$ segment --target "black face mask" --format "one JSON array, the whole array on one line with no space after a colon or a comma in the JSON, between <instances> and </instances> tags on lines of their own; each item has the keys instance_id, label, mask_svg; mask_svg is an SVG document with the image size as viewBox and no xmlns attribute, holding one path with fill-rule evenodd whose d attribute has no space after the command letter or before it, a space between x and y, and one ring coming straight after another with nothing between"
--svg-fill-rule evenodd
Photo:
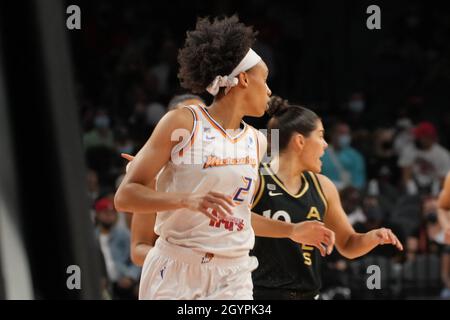
<instances>
[{"instance_id":1,"label":"black face mask","mask_svg":"<svg viewBox=\"0 0 450 320\"><path fill-rule=\"evenodd\" d=\"M426 217L426 221L432 224L434 224L438 222L438 217L436 213L435 212L428 214Z\"/></svg>"},{"instance_id":2,"label":"black face mask","mask_svg":"<svg viewBox=\"0 0 450 320\"><path fill-rule=\"evenodd\" d=\"M97 223L102 227L107 230L111 230L112 228L115 224L115 222L107 223L100 221Z\"/></svg>"},{"instance_id":3,"label":"black face mask","mask_svg":"<svg viewBox=\"0 0 450 320\"><path fill-rule=\"evenodd\" d=\"M425 148L423 144L420 140L415 139L414 142L415 145L417 149L422 150L426 149Z\"/></svg>"},{"instance_id":4,"label":"black face mask","mask_svg":"<svg viewBox=\"0 0 450 320\"><path fill-rule=\"evenodd\" d=\"M384 141L383 143L382 141L381 148L386 151L391 150L393 146L393 142L391 141Z\"/></svg>"}]
</instances>

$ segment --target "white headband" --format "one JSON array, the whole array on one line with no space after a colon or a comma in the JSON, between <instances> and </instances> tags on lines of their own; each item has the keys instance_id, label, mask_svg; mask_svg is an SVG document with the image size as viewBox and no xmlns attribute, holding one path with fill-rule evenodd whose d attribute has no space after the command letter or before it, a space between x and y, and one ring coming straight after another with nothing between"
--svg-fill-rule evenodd
<instances>
[{"instance_id":1,"label":"white headband","mask_svg":"<svg viewBox=\"0 0 450 320\"><path fill-rule=\"evenodd\" d=\"M211 83L206 89L211 95L216 96L219 91L220 87L226 87L225 94L227 94L231 88L238 84L238 79L236 76L240 73L248 70L254 66L261 61L261 57L255 52L250 48L245 57L241 61L234 69L229 75L223 76L218 75Z\"/></svg>"}]
</instances>

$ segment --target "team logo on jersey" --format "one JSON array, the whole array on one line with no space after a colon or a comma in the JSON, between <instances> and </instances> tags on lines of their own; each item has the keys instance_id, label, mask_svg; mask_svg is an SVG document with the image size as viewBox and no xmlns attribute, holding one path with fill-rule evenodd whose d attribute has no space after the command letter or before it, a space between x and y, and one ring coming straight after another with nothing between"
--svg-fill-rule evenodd
<instances>
[{"instance_id":1,"label":"team logo on jersey","mask_svg":"<svg viewBox=\"0 0 450 320\"><path fill-rule=\"evenodd\" d=\"M160 271L161 278L162 280L164 276L164 272L166 268L166 266L164 266Z\"/></svg>"},{"instance_id":2,"label":"team logo on jersey","mask_svg":"<svg viewBox=\"0 0 450 320\"><path fill-rule=\"evenodd\" d=\"M268 183L266 186L267 189L273 191L277 190L276 189L276 186L273 184Z\"/></svg>"},{"instance_id":3,"label":"team logo on jersey","mask_svg":"<svg viewBox=\"0 0 450 320\"><path fill-rule=\"evenodd\" d=\"M208 143L209 143L215 140L216 136L211 132L211 128L203 128L203 140Z\"/></svg>"},{"instance_id":4,"label":"team logo on jersey","mask_svg":"<svg viewBox=\"0 0 450 320\"><path fill-rule=\"evenodd\" d=\"M279 192L276 193L272 191L270 191L268 192L269 196L274 196L283 195L283 193Z\"/></svg>"},{"instance_id":5,"label":"team logo on jersey","mask_svg":"<svg viewBox=\"0 0 450 320\"><path fill-rule=\"evenodd\" d=\"M243 219L235 217L230 217L226 219L215 220L211 219L210 220L209 226L213 227L218 228L224 227L226 230L231 231L235 231L235 227L237 232L238 231L242 231L244 229L245 223ZM216 216L217 216L217 211L213 210L212 214Z\"/></svg>"},{"instance_id":6,"label":"team logo on jersey","mask_svg":"<svg viewBox=\"0 0 450 320\"><path fill-rule=\"evenodd\" d=\"M252 137L250 135L248 138L247 144L248 148L249 148L253 147L254 143L254 141Z\"/></svg>"},{"instance_id":7,"label":"team logo on jersey","mask_svg":"<svg viewBox=\"0 0 450 320\"><path fill-rule=\"evenodd\" d=\"M230 158L232 157L225 158L221 158L214 156L209 155L211 156L208 156L203 166L204 169L211 167L217 167L231 165L250 165L254 168L257 164L257 160L248 156L240 158Z\"/></svg>"}]
</instances>

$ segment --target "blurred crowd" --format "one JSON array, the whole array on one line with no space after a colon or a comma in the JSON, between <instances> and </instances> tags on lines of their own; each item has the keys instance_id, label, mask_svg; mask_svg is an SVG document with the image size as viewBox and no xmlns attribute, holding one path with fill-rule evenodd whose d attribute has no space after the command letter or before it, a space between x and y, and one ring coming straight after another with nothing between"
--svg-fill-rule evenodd
<instances>
[{"instance_id":1,"label":"blurred crowd","mask_svg":"<svg viewBox=\"0 0 450 320\"><path fill-rule=\"evenodd\" d=\"M308 26L319 11L311 1L286 5L251 0L249 4L241 3L239 12L245 22L254 25L260 33L256 50L266 60L270 70L268 83L274 93L297 103L303 103L323 117L329 146L323 158L323 173L335 182L340 191L343 206L353 227L360 232L383 226L391 228L406 247L403 253L389 247L379 247L365 257L352 261L344 259L335 251L323 266L324 285L323 299L370 298L449 298L450 284L450 256L448 248L443 245L443 233L437 220L436 200L444 177L450 170L450 61L450 12L438 6L431 7L415 1L390 6L384 27L395 26L395 32L384 33L371 47L355 53L347 42L341 68L355 64L359 70L350 70L344 84L325 66L318 70L310 70L301 60L308 54L298 54L294 48L305 48L312 43ZM105 294L111 298L136 299L140 269L132 264L129 253L130 215L116 212L112 201L115 190L123 177L126 161L120 157L120 152L134 154L147 140L156 124L173 103L172 97L184 93L177 80L177 52L187 30L193 27L196 16L221 12L232 13L233 0L228 5L185 3L178 1L176 5L135 1L131 4L103 0L82 4L84 31L72 36L73 56L76 68L78 96L86 159L88 194L92 207L92 219L96 226L99 244L104 260ZM381 290L370 290L366 287L367 267L373 264L379 265L383 271ZM248 119L248 123L263 129L268 118ZM338 94L332 89L334 83L346 92ZM325 58L322 52L313 64L321 64ZM352 39L358 42L363 35L355 34ZM324 78L322 86L315 81L318 77ZM311 85L306 79L313 72ZM203 97L208 105L210 97ZM315 90L304 88L315 85Z\"/></svg>"}]
</instances>

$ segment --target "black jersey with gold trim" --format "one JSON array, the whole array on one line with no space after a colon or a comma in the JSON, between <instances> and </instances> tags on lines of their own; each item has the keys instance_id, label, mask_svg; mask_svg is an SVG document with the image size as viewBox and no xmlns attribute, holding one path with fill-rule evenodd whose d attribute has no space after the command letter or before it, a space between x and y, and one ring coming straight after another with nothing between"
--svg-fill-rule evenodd
<instances>
[{"instance_id":1,"label":"black jersey with gold trim","mask_svg":"<svg viewBox=\"0 0 450 320\"><path fill-rule=\"evenodd\" d=\"M322 260L319 250L311 246L302 245L286 238L270 238L256 237L255 246L251 253L259 259L259 266L252 274L254 286L266 288L289 289L307 293L319 290L321 286L320 267ZM327 208L327 203L317 177L313 172L303 172L301 179L302 183L299 191L296 195L289 192L267 164L262 164L261 168L259 189L254 200L252 211L269 218L295 223L311 220L323 221Z\"/></svg>"}]
</instances>

